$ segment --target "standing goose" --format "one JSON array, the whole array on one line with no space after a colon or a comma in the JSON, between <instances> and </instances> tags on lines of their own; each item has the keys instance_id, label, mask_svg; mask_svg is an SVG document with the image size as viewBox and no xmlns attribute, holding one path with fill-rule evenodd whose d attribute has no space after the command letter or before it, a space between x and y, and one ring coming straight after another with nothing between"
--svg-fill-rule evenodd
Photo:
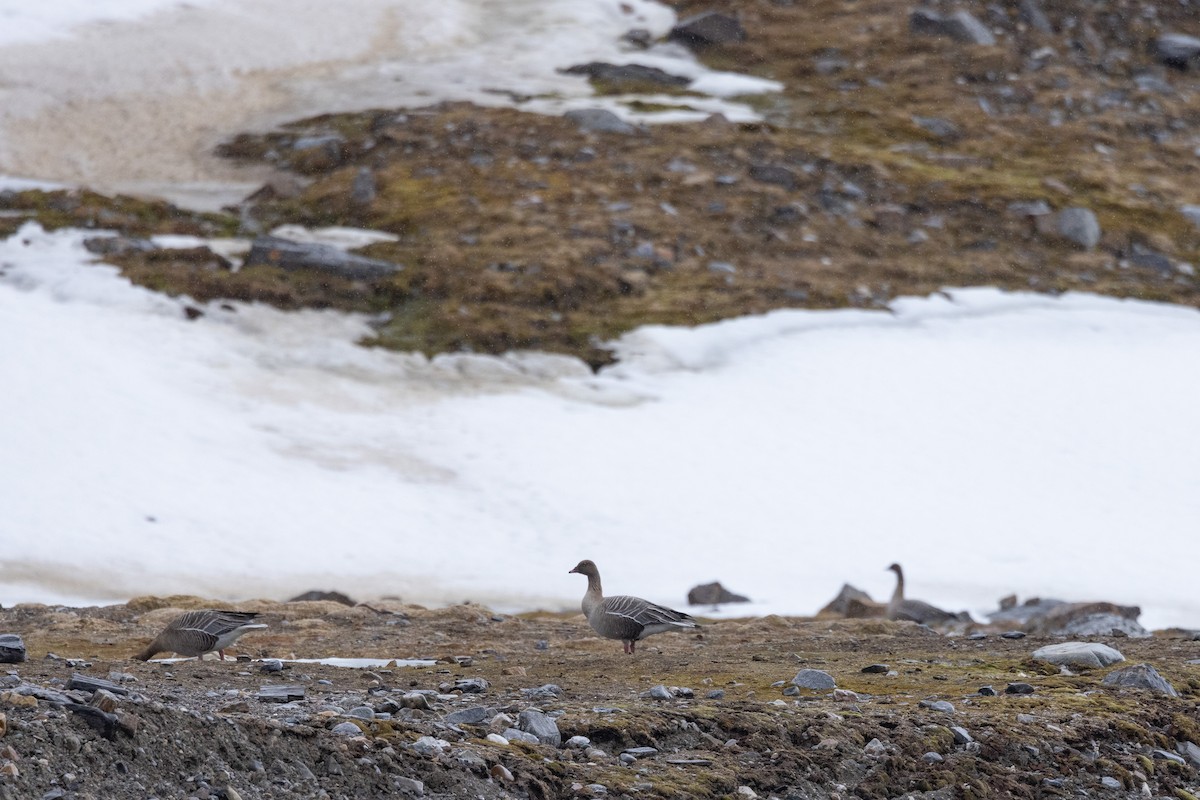
<instances>
[{"instance_id":1,"label":"standing goose","mask_svg":"<svg viewBox=\"0 0 1200 800\"><path fill-rule=\"evenodd\" d=\"M633 596L604 597L598 568L592 560L583 560L568 572L585 575L588 579L588 587L582 599L582 609L591 627L603 637L622 640L625 654L635 654L636 641L657 633L696 628L700 626L688 615Z\"/></svg>"},{"instance_id":2,"label":"standing goose","mask_svg":"<svg viewBox=\"0 0 1200 800\"><path fill-rule=\"evenodd\" d=\"M958 616L927 603L919 600L908 599L904 598L904 576L901 566L897 563L893 563L887 569L893 571L897 577L897 584L892 597L887 607L886 614L887 619L911 621L921 624L939 624L959 620Z\"/></svg>"},{"instance_id":3,"label":"standing goose","mask_svg":"<svg viewBox=\"0 0 1200 800\"><path fill-rule=\"evenodd\" d=\"M159 652L171 652L184 657L199 657L209 652L217 651L221 660L225 659L224 649L232 645L240 636L251 630L266 628L266 624L253 622L258 615L254 612L241 612L225 610L195 610L186 612L170 622L143 651L133 657L138 660L147 661Z\"/></svg>"}]
</instances>

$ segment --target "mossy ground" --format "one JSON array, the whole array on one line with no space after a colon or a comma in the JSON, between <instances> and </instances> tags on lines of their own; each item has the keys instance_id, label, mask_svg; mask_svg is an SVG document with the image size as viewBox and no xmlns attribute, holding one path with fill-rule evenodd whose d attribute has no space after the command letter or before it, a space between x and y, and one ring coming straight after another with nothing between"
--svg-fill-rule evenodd
<instances>
[{"instance_id":1,"label":"mossy ground","mask_svg":"<svg viewBox=\"0 0 1200 800\"><path fill-rule=\"evenodd\" d=\"M233 689L253 695L262 684L277 682L306 685L311 702L293 714L300 722L282 738L310 738L328 750L327 727L341 719L318 715L323 695L356 692L367 695L378 685L428 690L461 677L484 677L491 685L477 702L513 713L531 705L520 690L552 683L563 688L562 698L536 701L541 709L564 711L557 723L564 738L580 734L613 756L635 745L655 747L660 753L628 767L578 751L490 744L478 730L460 745L513 772L516 796L567 797L575 784L603 783L613 796L726 798L744 785L764 796L812 784L828 794L840 782L859 798L887 798L910 792L945 790L949 797L1043 797L1057 794L1045 779L1113 798L1148 781L1158 795L1197 791L1197 770L1161 759L1152 752L1199 738L1200 667L1186 663L1200 656L1200 643L1162 638L1111 640L1132 663L1151 662L1180 692L1178 699L1100 687L1105 669L1069 676L1030 660L1029 653L1048 641L1033 636L1022 640L945 638L906 622L771 617L707 623L699 634L658 636L643 642L636 657L625 656L617 642L594 638L580 614L499 615L473 604L432 610L387 601L355 609L328 603L250 602L242 607L261 611L271 628L245 637L235 649L260 657L426 657L440 660L432 667L358 670L296 664L276 678L235 663L144 664L127 660L177 609L212 606L213 600L143 597L124 606L80 610L29 606L0 612L0 628L23 634L32 660L17 668L25 679L46 680L80 670L104 678L112 669L136 675L140 693L245 725L256 716L253 708L222 712ZM839 699L820 691L787 698L778 684L806 666L823 670L860 697ZM399 721L366 723L373 751L413 741L421 732ZM697 697L659 702L641 696L655 684L691 687ZM1004 695L1006 683L1020 680L1036 686L1034 695ZM47 652L94 662L86 670L43 658ZM956 743L951 726L962 726L979 744L975 751ZM925 700L949 700L956 709L952 715L919 704ZM1106 793L1099 782L1104 775L1119 780L1125 789ZM886 663L896 675L862 673L863 666ZM886 747L877 757L866 756L864 748L876 738ZM987 684L1002 692L993 698L977 694ZM932 765L923 758L934 751L944 760ZM714 688L726 692L720 700L705 697ZM680 759L703 760L706 764L671 764Z\"/></svg>"},{"instance_id":2,"label":"mossy ground","mask_svg":"<svg viewBox=\"0 0 1200 800\"><path fill-rule=\"evenodd\" d=\"M708 64L782 81L783 92L748 98L767 118L763 124L708 123L650 126L635 135L582 133L569 120L460 104L313 118L265 135L238 135L222 149L228 157L268 162L299 175L297 187L259 192L241 215L200 216L130 199L26 192L0 201L10 213L22 208L45 224L114 227L129 232L228 232L288 223L369 227L398 234L399 242L373 245L365 252L406 266L396 277L369 283L255 267L231 273L202 260L137 254L114 259L137 283L198 299L262 300L285 308L328 307L377 313L384 321L369 344L406 350L495 352L532 348L575 354L598 366L611 358L603 342L642 323L693 324L778 308L884 307L893 297L973 284L1054 293L1075 290L1200 306L1200 281L1191 273L1132 266L1124 259L1137 242L1179 263L1200 264L1200 231L1179 212L1197 186L1197 75L1156 66L1143 45L1161 30L1195 31L1186 5L1158 3L1153 18L1129 2L1055 4L1047 11L1061 32L1041 35L1020 22L1014 7L989 17L982 1L964 4L1006 33L995 48L909 34L906 7L883 1L821 0L799 3L726 0L720 8L740 14L748 40L701 52ZM1030 221L1007 213L1009 202L1034 200L1093 208L1105 233L1097 250L1083 251L1034 233ZM914 122L914 117L941 117L957 126L960 135L941 141ZM351 185L364 168L372 173L376 194L368 203L352 200ZM342 138L334 149L292 149L300 137L333 134ZM752 177L763 165L786 169L778 183ZM708 8L702 0L676 0L680 15ZM1166 93L1134 83L1144 74L1171 87ZM22 219L18 213L0 219L9 230Z\"/></svg>"}]
</instances>

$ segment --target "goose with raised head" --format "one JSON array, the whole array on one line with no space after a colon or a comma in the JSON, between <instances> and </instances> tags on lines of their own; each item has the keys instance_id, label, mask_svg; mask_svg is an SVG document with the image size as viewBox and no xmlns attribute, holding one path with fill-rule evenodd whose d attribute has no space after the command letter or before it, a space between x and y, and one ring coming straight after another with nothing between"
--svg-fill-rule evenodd
<instances>
[{"instance_id":1,"label":"goose with raised head","mask_svg":"<svg viewBox=\"0 0 1200 800\"><path fill-rule=\"evenodd\" d=\"M897 577L896 587L886 610L886 617L890 620L903 620L916 622L920 624L939 624L959 620L958 616L920 600L906 599L904 593L905 581L902 567L897 563L893 563L887 569L893 571Z\"/></svg>"},{"instance_id":2,"label":"goose with raised head","mask_svg":"<svg viewBox=\"0 0 1200 800\"><path fill-rule=\"evenodd\" d=\"M243 612L224 610L192 610L184 613L170 622L154 640L134 658L138 660L147 661L159 652L172 652L181 657L200 657L206 653L216 651L221 659L225 659L224 650L249 631L269 627L265 624L255 622L258 612Z\"/></svg>"},{"instance_id":3,"label":"goose with raised head","mask_svg":"<svg viewBox=\"0 0 1200 800\"><path fill-rule=\"evenodd\" d=\"M603 637L622 640L625 654L635 654L636 642L652 634L698 628L698 624L688 615L637 597L621 595L609 597L604 597L598 569L593 561L585 559L568 572L585 575L588 580L588 587L582 601L582 609L591 627Z\"/></svg>"}]
</instances>

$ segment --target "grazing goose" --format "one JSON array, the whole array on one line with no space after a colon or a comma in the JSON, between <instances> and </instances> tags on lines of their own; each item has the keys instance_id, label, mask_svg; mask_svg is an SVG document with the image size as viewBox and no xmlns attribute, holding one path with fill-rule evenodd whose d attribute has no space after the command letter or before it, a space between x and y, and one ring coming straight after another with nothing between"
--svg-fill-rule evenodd
<instances>
[{"instance_id":1,"label":"grazing goose","mask_svg":"<svg viewBox=\"0 0 1200 800\"><path fill-rule=\"evenodd\" d=\"M242 635L250 630L266 628L266 624L252 622L259 615L254 612L242 612L223 610L196 610L187 612L172 620L144 650L134 657L138 660L147 661L159 652L171 652L184 657L199 657L209 652L217 651L221 659L225 659L224 649L230 646Z\"/></svg>"},{"instance_id":2,"label":"grazing goose","mask_svg":"<svg viewBox=\"0 0 1200 800\"><path fill-rule=\"evenodd\" d=\"M595 563L590 560L584 560L568 572L585 575L588 579L588 587L582 600L582 609L591 627L603 637L622 640L625 654L635 654L636 642L652 634L700 627L689 615L631 596L603 597L600 575Z\"/></svg>"},{"instance_id":3,"label":"grazing goose","mask_svg":"<svg viewBox=\"0 0 1200 800\"><path fill-rule=\"evenodd\" d=\"M892 597L887 607L886 616L888 620L904 620L916 622L922 624L939 624L959 620L959 616L943 610L923 601L904 598L904 576L901 566L897 563L893 563L887 569L895 572L897 579L897 584Z\"/></svg>"}]
</instances>

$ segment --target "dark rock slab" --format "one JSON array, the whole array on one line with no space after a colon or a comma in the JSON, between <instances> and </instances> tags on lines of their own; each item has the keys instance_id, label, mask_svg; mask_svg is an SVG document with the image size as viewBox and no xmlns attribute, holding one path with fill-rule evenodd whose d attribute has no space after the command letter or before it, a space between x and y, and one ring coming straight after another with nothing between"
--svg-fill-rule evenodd
<instances>
[{"instance_id":1,"label":"dark rock slab","mask_svg":"<svg viewBox=\"0 0 1200 800\"><path fill-rule=\"evenodd\" d=\"M623 120L613 112L606 109L592 108L594 109L579 109L568 111L564 114L565 118L575 123L584 132L614 133L629 135L638 131L635 126Z\"/></svg>"},{"instance_id":2,"label":"dark rock slab","mask_svg":"<svg viewBox=\"0 0 1200 800\"><path fill-rule=\"evenodd\" d=\"M264 235L255 239L246 260L246 265L268 265L290 270L305 269L328 273L354 280L375 280L387 277L403 269L402 265L352 254L331 246L317 243L301 243L274 236Z\"/></svg>"},{"instance_id":3,"label":"dark rock slab","mask_svg":"<svg viewBox=\"0 0 1200 800\"><path fill-rule=\"evenodd\" d=\"M1005 690L1005 694L1014 694L1018 695L1033 694L1035 689L1032 685L1024 682L1013 682L1008 684Z\"/></svg>"},{"instance_id":4,"label":"dark rock slab","mask_svg":"<svg viewBox=\"0 0 1200 800\"><path fill-rule=\"evenodd\" d=\"M653 756L659 752L658 749L648 746L638 746L625 749L621 754L633 756L636 759L640 759Z\"/></svg>"},{"instance_id":5,"label":"dark rock slab","mask_svg":"<svg viewBox=\"0 0 1200 800\"><path fill-rule=\"evenodd\" d=\"M750 602L748 597L729 591L719 582L714 582L696 586L689 590L687 597L689 605L718 605L723 603Z\"/></svg>"},{"instance_id":6,"label":"dark rock slab","mask_svg":"<svg viewBox=\"0 0 1200 800\"><path fill-rule=\"evenodd\" d=\"M332 601L343 605L350 606L357 605L354 601L346 595L340 592L332 591L311 590L291 598L285 602Z\"/></svg>"},{"instance_id":7,"label":"dark rock slab","mask_svg":"<svg viewBox=\"0 0 1200 800\"><path fill-rule=\"evenodd\" d=\"M914 34L947 37L962 43L988 46L996 44L996 39L988 28L970 13L964 10L960 10L947 15L943 15L928 9L917 9L911 13L909 20L909 31Z\"/></svg>"},{"instance_id":8,"label":"dark rock slab","mask_svg":"<svg viewBox=\"0 0 1200 800\"><path fill-rule=\"evenodd\" d=\"M82 704L68 703L64 707L75 714L106 739L113 740L121 727L118 722L117 714L106 712L96 707Z\"/></svg>"},{"instance_id":9,"label":"dark rock slab","mask_svg":"<svg viewBox=\"0 0 1200 800\"><path fill-rule=\"evenodd\" d=\"M613 84L654 84L671 87L684 87L691 83L691 79L683 76L674 75L658 68L636 64L615 65L603 62L590 62L569 67L561 71L567 74L585 75L595 80Z\"/></svg>"},{"instance_id":10,"label":"dark rock slab","mask_svg":"<svg viewBox=\"0 0 1200 800\"><path fill-rule=\"evenodd\" d=\"M1133 266L1152 270L1164 275L1170 275L1174 273L1174 267L1170 259L1165 255L1147 246L1135 242L1130 245L1129 250L1126 255L1128 262Z\"/></svg>"},{"instance_id":11,"label":"dark rock slab","mask_svg":"<svg viewBox=\"0 0 1200 800\"><path fill-rule=\"evenodd\" d=\"M709 11L683 19L669 32L668 39L679 42L689 47L700 48L746 40L746 33L737 17L714 11Z\"/></svg>"},{"instance_id":12,"label":"dark rock slab","mask_svg":"<svg viewBox=\"0 0 1200 800\"><path fill-rule=\"evenodd\" d=\"M488 722L496 713L494 709L482 706L476 706L452 712L443 716L442 721L452 725L479 725Z\"/></svg>"},{"instance_id":13,"label":"dark rock slab","mask_svg":"<svg viewBox=\"0 0 1200 800\"><path fill-rule=\"evenodd\" d=\"M1160 675L1152 665L1145 663L1116 670L1108 674L1102 681L1102 685L1123 688L1142 689L1172 697L1178 697L1178 693L1174 687Z\"/></svg>"},{"instance_id":14,"label":"dark rock slab","mask_svg":"<svg viewBox=\"0 0 1200 800\"><path fill-rule=\"evenodd\" d=\"M1151 42L1150 49L1151 55L1157 60L1167 66L1181 70L1200 68L1200 38L1176 33L1166 33L1157 37Z\"/></svg>"},{"instance_id":15,"label":"dark rock slab","mask_svg":"<svg viewBox=\"0 0 1200 800\"><path fill-rule=\"evenodd\" d=\"M861 669L861 673L872 674L886 674L889 670L889 665L885 664L872 664Z\"/></svg>"},{"instance_id":16,"label":"dark rock slab","mask_svg":"<svg viewBox=\"0 0 1200 800\"><path fill-rule=\"evenodd\" d=\"M263 702L285 703L305 699L305 687L300 685L267 685L260 688L257 699Z\"/></svg>"},{"instance_id":17,"label":"dark rock slab","mask_svg":"<svg viewBox=\"0 0 1200 800\"><path fill-rule=\"evenodd\" d=\"M15 634L0 634L0 663L21 663L25 661L27 656L25 644L20 636Z\"/></svg>"},{"instance_id":18,"label":"dark rock slab","mask_svg":"<svg viewBox=\"0 0 1200 800\"><path fill-rule=\"evenodd\" d=\"M101 689L119 695L128 695L128 689L114 682L77 673L73 673L66 686L69 691L73 689L94 692Z\"/></svg>"}]
</instances>

